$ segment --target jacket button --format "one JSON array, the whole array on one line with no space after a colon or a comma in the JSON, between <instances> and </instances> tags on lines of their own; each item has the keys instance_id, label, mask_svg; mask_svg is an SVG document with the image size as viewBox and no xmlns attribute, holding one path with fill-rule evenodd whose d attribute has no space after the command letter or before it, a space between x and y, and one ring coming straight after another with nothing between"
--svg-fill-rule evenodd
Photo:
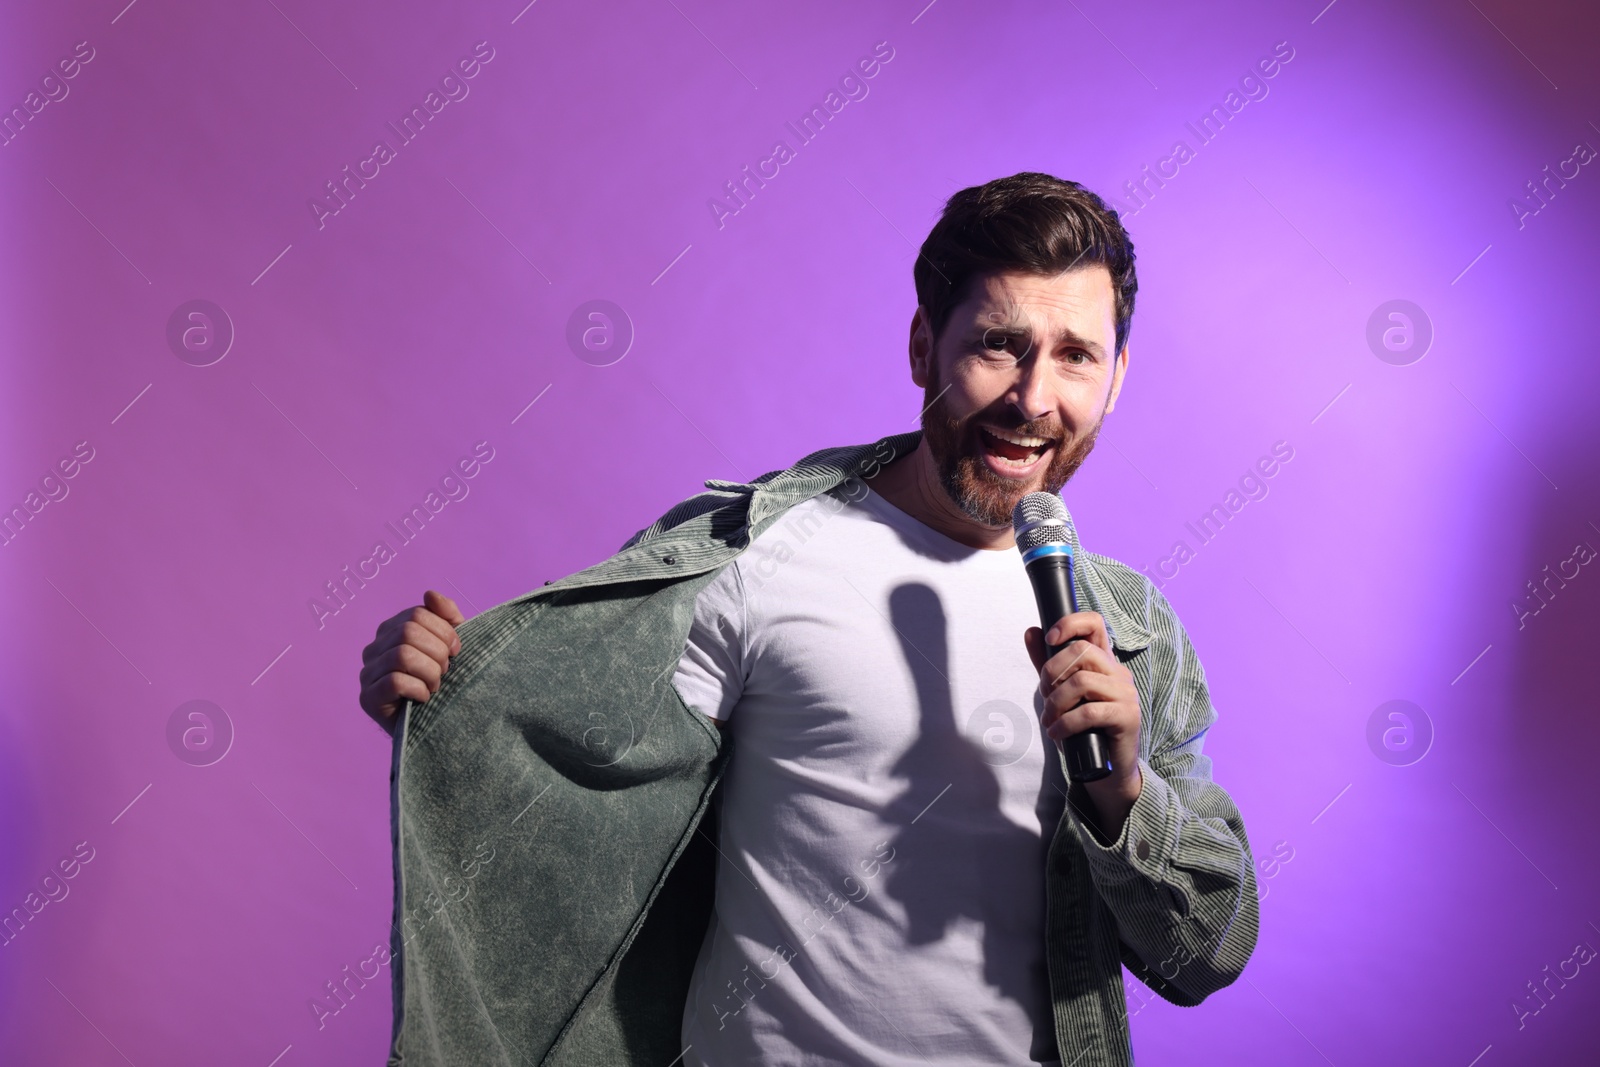
<instances>
[{"instance_id":1,"label":"jacket button","mask_svg":"<svg viewBox=\"0 0 1600 1067\"><path fill-rule=\"evenodd\" d=\"M662 562L668 566L675 564L676 560L675 556L670 555L662 556Z\"/></svg>"},{"instance_id":2,"label":"jacket button","mask_svg":"<svg viewBox=\"0 0 1600 1067\"><path fill-rule=\"evenodd\" d=\"M1147 860L1150 853L1150 847L1148 841L1142 839L1137 842L1135 852L1140 860Z\"/></svg>"}]
</instances>

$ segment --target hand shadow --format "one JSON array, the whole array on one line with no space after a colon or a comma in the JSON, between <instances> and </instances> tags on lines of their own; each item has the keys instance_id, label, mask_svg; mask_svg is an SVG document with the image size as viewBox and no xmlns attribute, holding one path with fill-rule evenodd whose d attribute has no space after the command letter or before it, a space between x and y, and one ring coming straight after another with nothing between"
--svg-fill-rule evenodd
<instances>
[{"instance_id":1,"label":"hand shadow","mask_svg":"<svg viewBox=\"0 0 1600 1067\"><path fill-rule=\"evenodd\" d=\"M1003 899L996 891L994 882L1020 887L1043 883L1047 843L1005 817L1000 809L1001 792L995 758L985 751L982 739L964 733L952 701L946 616L936 591L915 581L895 587L889 598L890 617L912 676L920 711L920 733L892 769L909 784L883 811L883 818L898 828L892 838L893 858L887 865L881 891L906 909L909 944L921 945L940 940L961 917L983 924L984 979L1003 996L1031 1010L1048 1003L1048 976L1042 951L1030 970L1006 965L1002 943L1004 927L1017 927L1020 909L1038 906L1039 898ZM1034 1049L1053 1049L1054 1039L1047 1006L1032 1038ZM1010 704L1023 730L1039 733L1038 721ZM1000 762L1014 762L1033 742L1023 734L1021 750Z\"/></svg>"}]
</instances>

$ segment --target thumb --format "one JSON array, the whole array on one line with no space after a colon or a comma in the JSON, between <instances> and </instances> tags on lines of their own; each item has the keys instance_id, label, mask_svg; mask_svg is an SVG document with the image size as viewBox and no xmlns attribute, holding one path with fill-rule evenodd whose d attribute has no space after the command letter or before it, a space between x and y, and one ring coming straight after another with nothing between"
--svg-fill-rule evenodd
<instances>
[{"instance_id":1,"label":"thumb","mask_svg":"<svg viewBox=\"0 0 1600 1067\"><path fill-rule=\"evenodd\" d=\"M443 618L453 626L458 626L466 620L453 600L434 590L426 590L424 597L424 607Z\"/></svg>"},{"instance_id":2,"label":"thumb","mask_svg":"<svg viewBox=\"0 0 1600 1067\"><path fill-rule=\"evenodd\" d=\"M1048 658L1048 653L1043 638L1043 633L1040 627L1029 627L1024 634L1025 645L1036 671L1041 671Z\"/></svg>"}]
</instances>

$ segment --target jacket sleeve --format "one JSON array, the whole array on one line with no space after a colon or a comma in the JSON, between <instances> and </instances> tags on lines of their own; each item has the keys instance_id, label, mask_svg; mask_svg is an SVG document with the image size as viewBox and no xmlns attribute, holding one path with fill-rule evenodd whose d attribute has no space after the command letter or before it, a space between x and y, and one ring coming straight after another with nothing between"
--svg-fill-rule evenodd
<instances>
[{"instance_id":1,"label":"jacket sleeve","mask_svg":"<svg viewBox=\"0 0 1600 1067\"><path fill-rule=\"evenodd\" d=\"M1190 1007L1237 979L1255 948L1260 912L1254 863L1241 813L1228 793L1211 779L1211 759L1201 752L1205 734L1217 718L1198 657L1169 602L1151 586L1152 641L1142 669L1130 664L1140 685L1142 787L1115 841L1107 843L1092 820L1093 804L1081 783L1069 787L1068 802L1098 891L1117 920L1124 964L1146 985L1172 1003Z\"/></svg>"}]
</instances>

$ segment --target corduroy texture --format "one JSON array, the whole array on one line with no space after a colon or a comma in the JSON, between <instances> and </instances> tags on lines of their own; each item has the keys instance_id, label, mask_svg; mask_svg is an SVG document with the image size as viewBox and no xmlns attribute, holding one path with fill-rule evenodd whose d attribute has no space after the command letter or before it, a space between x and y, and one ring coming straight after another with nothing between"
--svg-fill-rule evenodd
<instances>
[{"instance_id":1,"label":"corduroy texture","mask_svg":"<svg viewBox=\"0 0 1600 1067\"><path fill-rule=\"evenodd\" d=\"M437 693L421 706L407 701L395 737L391 798L395 876L393 1065L669 1065L680 1055L679 1026L693 965L710 913L716 861L711 799L734 744L678 698L669 680L683 650L697 592L789 507L911 452L921 435L909 432L870 445L825 450L748 483L715 481L632 538L608 560L485 612L459 627L462 648ZM1141 574L1105 556L1082 552L1069 515L1066 530L1077 557L1077 603L1104 616L1118 657L1133 672L1140 696L1142 789L1116 842L1101 842L1088 819L1093 806L1075 785L1048 854L1047 953L1061 1062L1077 1067L1132 1066L1121 965L1174 1004L1192 1005L1237 978L1253 950L1259 929L1255 874L1242 817L1200 751L1215 717L1199 662L1169 603Z\"/></svg>"}]
</instances>

